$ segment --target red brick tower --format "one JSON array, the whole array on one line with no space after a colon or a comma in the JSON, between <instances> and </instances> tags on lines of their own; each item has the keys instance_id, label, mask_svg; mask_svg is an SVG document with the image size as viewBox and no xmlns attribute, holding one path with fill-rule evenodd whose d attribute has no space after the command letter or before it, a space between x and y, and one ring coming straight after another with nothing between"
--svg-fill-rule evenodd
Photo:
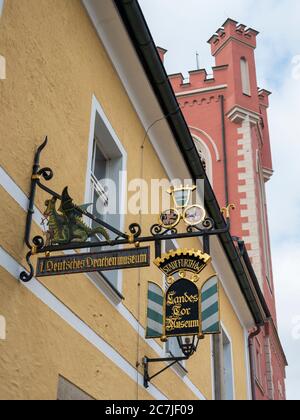
<instances>
[{"instance_id":1,"label":"red brick tower","mask_svg":"<svg viewBox=\"0 0 300 420\"><path fill-rule=\"evenodd\" d=\"M278 335L269 233L265 187L265 183L269 181L273 172L267 113L270 92L258 88L256 74L255 51L258 32L232 20L228 19L209 41L217 65L213 69L213 75L209 76L204 69L190 72L188 81L184 80L182 74L170 75L170 80L200 154L206 166L207 173L221 205L235 204L237 209L232 215L232 235L242 239L245 243L261 288L268 306L271 317L259 335L253 339L253 349L255 361L255 399L285 399L285 371L286 361ZM158 49L162 59L167 51Z\"/></svg>"}]
</instances>

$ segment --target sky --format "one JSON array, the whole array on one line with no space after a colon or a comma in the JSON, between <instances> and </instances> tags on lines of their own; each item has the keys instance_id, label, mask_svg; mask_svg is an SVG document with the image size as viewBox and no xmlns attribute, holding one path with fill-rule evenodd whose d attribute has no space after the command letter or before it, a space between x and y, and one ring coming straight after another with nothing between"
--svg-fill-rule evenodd
<instances>
[{"instance_id":1,"label":"sky","mask_svg":"<svg viewBox=\"0 0 300 420\"><path fill-rule=\"evenodd\" d=\"M270 99L269 121L275 174L267 186L267 190L272 247L274 276L276 290L279 331L289 364L287 371L287 399L300 400L300 364L299 360L300 340L300 194L300 117L300 33L299 29L300 17L300 0L216 0L212 3L202 0L139 0L156 44L168 50L165 65L169 74L181 72L186 76L188 71L196 69L196 52L199 53L200 68L206 67L210 74L213 63L209 46L206 42L228 17L260 31L256 53L259 87L272 91Z\"/></svg>"}]
</instances>

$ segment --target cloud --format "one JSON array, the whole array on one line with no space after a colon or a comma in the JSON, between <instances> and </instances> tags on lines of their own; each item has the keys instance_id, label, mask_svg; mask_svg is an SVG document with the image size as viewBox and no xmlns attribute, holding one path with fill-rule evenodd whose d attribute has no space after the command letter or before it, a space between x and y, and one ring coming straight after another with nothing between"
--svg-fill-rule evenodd
<instances>
[{"instance_id":1,"label":"cloud","mask_svg":"<svg viewBox=\"0 0 300 420\"><path fill-rule=\"evenodd\" d=\"M289 399L300 400L299 389L300 367L299 361L300 341L299 333L300 329L300 308L299 304L300 288L300 283L298 279L299 275L300 247L300 239L296 242L291 242L278 247L274 247L273 255L277 302L277 308L279 316L279 330L289 364L287 371L287 390Z\"/></svg>"},{"instance_id":2,"label":"cloud","mask_svg":"<svg viewBox=\"0 0 300 420\"><path fill-rule=\"evenodd\" d=\"M267 185L270 228L272 238L273 260L278 312L279 328L290 366L288 370L287 390L289 399L300 399L300 370L299 355L300 341L292 337L293 322L300 314L300 272L299 268L300 258L300 119L299 111L300 93L300 67L296 68L298 62L296 57L300 56L299 31L300 0L266 0L258 2L257 0L214 0L214 7L209 7L207 2L199 0L139 0L157 45L169 50L166 56L166 66L169 73L181 72L186 75L188 71L196 68L196 51L199 51L201 66L208 68L214 64L206 41L228 17L252 27L260 31L256 53L258 78L260 87L273 91L270 101L269 119L275 175Z\"/></svg>"},{"instance_id":3,"label":"cloud","mask_svg":"<svg viewBox=\"0 0 300 420\"><path fill-rule=\"evenodd\" d=\"M300 149L300 128L299 109L300 87L300 80L296 80L293 76L292 58L287 65L288 70L286 78L279 89L274 92L270 99L271 103L269 114L270 129L273 155L274 167L276 172L271 182L267 185L267 189L269 200L269 209L270 223L272 230L272 236L275 242L280 242L286 239L299 238L300 226L300 187L299 183L300 177L300 167L299 163Z\"/></svg>"},{"instance_id":4,"label":"cloud","mask_svg":"<svg viewBox=\"0 0 300 420\"><path fill-rule=\"evenodd\" d=\"M274 92L271 98L270 119L270 128L275 174L267 187L270 226L272 241L274 273L277 301L277 307L280 333L290 366L287 371L287 387L289 399L300 399L300 368L299 359L300 341L292 337L293 320L300 316L300 308L299 304L300 298L299 266L300 258L300 166L298 156L300 156L300 124L299 113L300 81L295 76L295 62L290 56L282 73L281 85Z\"/></svg>"}]
</instances>

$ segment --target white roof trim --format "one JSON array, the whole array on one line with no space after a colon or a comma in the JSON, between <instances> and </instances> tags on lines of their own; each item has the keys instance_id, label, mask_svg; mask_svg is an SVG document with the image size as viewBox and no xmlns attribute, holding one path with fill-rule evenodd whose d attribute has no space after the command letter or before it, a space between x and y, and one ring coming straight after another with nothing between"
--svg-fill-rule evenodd
<instances>
[{"instance_id":1,"label":"white roof trim","mask_svg":"<svg viewBox=\"0 0 300 420\"><path fill-rule=\"evenodd\" d=\"M211 92L225 89L229 86L226 84L223 85L220 85L212 87L197 89L184 92L176 93L176 97L180 97L189 96L201 93Z\"/></svg>"}]
</instances>

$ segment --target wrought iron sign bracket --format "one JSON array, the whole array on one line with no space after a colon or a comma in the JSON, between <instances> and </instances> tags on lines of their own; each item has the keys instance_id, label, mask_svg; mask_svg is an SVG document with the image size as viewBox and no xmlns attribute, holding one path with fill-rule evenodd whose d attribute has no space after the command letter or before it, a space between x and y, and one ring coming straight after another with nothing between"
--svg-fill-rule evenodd
<instances>
[{"instance_id":1,"label":"wrought iron sign bracket","mask_svg":"<svg viewBox=\"0 0 300 420\"><path fill-rule=\"evenodd\" d=\"M149 388L149 384L152 380L166 371L178 363L189 360L190 357L178 357L164 358L150 359L146 356L143 360L144 378L144 386L145 388ZM149 364L156 363L163 363L165 362L170 363L166 367L162 369L158 372L150 377L149 374Z\"/></svg>"},{"instance_id":2,"label":"wrought iron sign bracket","mask_svg":"<svg viewBox=\"0 0 300 420\"><path fill-rule=\"evenodd\" d=\"M30 271L23 271L20 275L20 280L24 282L28 282L34 277L34 269L30 259L33 255L45 253L46 256L53 252L60 251L74 250L106 246L119 244L121 239L123 243L131 244L135 242L135 238L142 233L138 225L132 224L129 228L130 234L124 233L88 212L84 207L76 206L68 195L68 190L65 188L66 200L70 206L68 210L73 218L77 217L81 218L84 216L95 222L100 228L99 232L102 232L102 236L106 237L106 241L87 242L87 240L80 242L72 242L71 238L67 240L54 243L51 238L47 241L41 236L36 236L31 240L31 235L33 216L35 212L35 200L37 187L51 195L53 202L57 200L62 201L64 196L57 193L42 183L42 179L47 182L53 179L54 174L51 168L48 167L40 168L40 157L42 152L48 144L48 136L38 148L35 155L33 169L31 179L31 184L28 209L26 222L25 239L25 243L29 249L29 251L26 256L26 260ZM113 233L117 239L110 241L108 232ZM61 219L65 215L58 215ZM85 229L88 226L84 225ZM74 216L74 209L76 213ZM70 221L67 222L71 225Z\"/></svg>"},{"instance_id":3,"label":"wrought iron sign bracket","mask_svg":"<svg viewBox=\"0 0 300 420\"><path fill-rule=\"evenodd\" d=\"M204 252L209 254L210 237L223 234L230 230L229 212L233 205L221 210L226 220L222 229L216 229L214 219L206 217L205 210L200 206L195 205L187 207L186 205L179 207L181 211L175 209L173 214L165 212L161 215L165 218L151 227L149 236L142 236L142 228L137 222L130 225L127 232L122 232L87 211L87 206L77 206L69 195L67 186L61 195L43 184L42 180L48 182L53 178L54 174L51 168L47 167L40 168L40 157L48 142L48 137L36 151L32 173L28 212L26 223L25 242L29 250L26 257L29 270L20 273L20 281L29 282L35 274L31 259L32 255L43 254L47 256L54 252L61 252L74 250L116 247L129 244L139 248L141 244L150 243L155 243L155 257L161 257L162 241L203 237L203 244ZM46 220L48 216L48 231L45 238L41 236L36 236L31 240L32 223L35 210L35 200L37 187L49 194L52 198L46 201L47 210L44 214ZM176 227L182 219L188 225L185 232L179 233ZM83 221L83 216L92 221L99 227L91 230ZM205 213L198 224L193 223L193 217L199 217L198 213ZM61 201L60 209L56 210L56 201ZM176 194L179 190L171 189L171 194ZM165 221L168 216L171 221L167 226ZM189 194L195 188L188 187ZM175 215L177 219L175 223L171 222ZM48 215L54 216L51 222ZM55 223L59 224L59 229L55 227ZM100 232L96 238L95 231ZM105 240L99 240L100 235ZM92 236L95 240L91 241Z\"/></svg>"}]
</instances>

